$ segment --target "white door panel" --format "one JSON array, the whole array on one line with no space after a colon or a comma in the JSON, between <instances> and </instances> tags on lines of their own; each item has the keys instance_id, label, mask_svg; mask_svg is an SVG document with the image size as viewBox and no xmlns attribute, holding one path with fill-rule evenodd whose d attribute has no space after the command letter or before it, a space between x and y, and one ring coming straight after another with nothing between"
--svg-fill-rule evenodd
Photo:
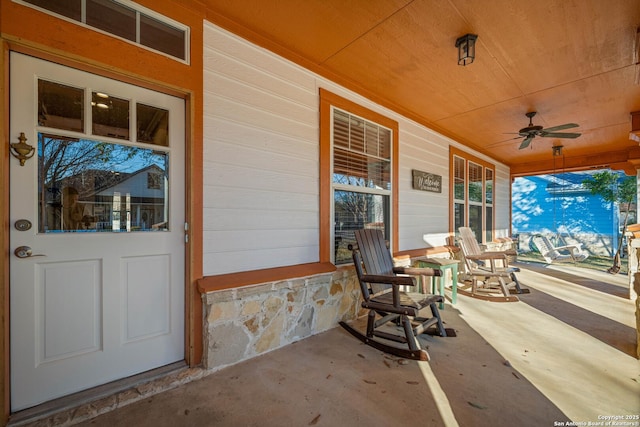
<instances>
[{"instance_id":1,"label":"white door panel","mask_svg":"<svg viewBox=\"0 0 640 427\"><path fill-rule=\"evenodd\" d=\"M30 247L32 256L21 258L11 253L10 289L11 405L13 412L59 397L184 359L184 153L185 113L184 100L13 52L10 57L10 134L13 143L22 131L37 152L21 166L17 159L10 158L10 251L23 246ZM28 231L13 225L22 218L32 224Z\"/></svg>"}]
</instances>

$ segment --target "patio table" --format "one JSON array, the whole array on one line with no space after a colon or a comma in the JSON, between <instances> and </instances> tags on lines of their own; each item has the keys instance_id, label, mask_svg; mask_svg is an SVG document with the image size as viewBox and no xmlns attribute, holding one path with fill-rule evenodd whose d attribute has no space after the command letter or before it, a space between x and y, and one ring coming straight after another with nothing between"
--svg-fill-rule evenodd
<instances>
[{"instance_id":1,"label":"patio table","mask_svg":"<svg viewBox=\"0 0 640 427\"><path fill-rule=\"evenodd\" d=\"M446 277L446 272L450 269L452 280L452 304L457 303L457 284L458 266L459 260L443 258L417 257L413 259L417 267L440 269L442 272L442 276L438 276L431 277L431 293L436 293L436 290L443 298L443 302L440 303L440 309L444 309L444 289ZM424 278L423 276L422 291L425 292L425 287Z\"/></svg>"}]
</instances>

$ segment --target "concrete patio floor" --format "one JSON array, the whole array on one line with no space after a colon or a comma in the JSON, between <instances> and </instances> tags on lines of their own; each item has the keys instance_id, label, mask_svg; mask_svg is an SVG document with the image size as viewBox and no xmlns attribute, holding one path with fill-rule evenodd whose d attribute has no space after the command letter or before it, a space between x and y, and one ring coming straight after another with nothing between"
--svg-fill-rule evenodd
<instances>
[{"instance_id":1,"label":"concrete patio floor","mask_svg":"<svg viewBox=\"0 0 640 427\"><path fill-rule=\"evenodd\" d=\"M570 265L554 266L521 263L520 281L532 291L516 303L494 303L460 296L456 305L447 304L442 314L447 327L456 329L456 338L422 337L422 342L432 358L430 362L407 361L390 356L363 344L339 327L261 356L212 373L194 374L198 379L163 392L145 397L92 419L87 419L87 404L25 425L140 426L390 426L409 424L424 426L539 426L606 425L607 417L622 417L617 425L640 425L640 363L635 356L636 342L634 303L621 297L627 287L627 276L577 268ZM364 322L362 318L354 324L363 331Z\"/></svg>"}]
</instances>

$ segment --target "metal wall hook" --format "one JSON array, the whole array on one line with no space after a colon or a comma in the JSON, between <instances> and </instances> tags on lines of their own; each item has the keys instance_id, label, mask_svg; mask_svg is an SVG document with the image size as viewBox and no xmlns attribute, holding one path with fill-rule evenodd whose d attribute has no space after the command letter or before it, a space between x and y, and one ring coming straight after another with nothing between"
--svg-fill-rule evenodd
<instances>
[{"instance_id":1,"label":"metal wall hook","mask_svg":"<svg viewBox=\"0 0 640 427\"><path fill-rule=\"evenodd\" d=\"M32 146L26 143L27 139L23 131L18 138L19 142L10 144L10 151L12 155L20 161L20 165L23 166L26 160L31 158L35 153L35 147Z\"/></svg>"}]
</instances>

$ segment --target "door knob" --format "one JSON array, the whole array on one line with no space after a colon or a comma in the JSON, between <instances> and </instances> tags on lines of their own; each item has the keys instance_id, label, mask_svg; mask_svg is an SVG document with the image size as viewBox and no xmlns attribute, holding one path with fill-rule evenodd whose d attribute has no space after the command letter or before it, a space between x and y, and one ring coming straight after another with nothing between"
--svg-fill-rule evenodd
<instances>
[{"instance_id":1,"label":"door knob","mask_svg":"<svg viewBox=\"0 0 640 427\"><path fill-rule=\"evenodd\" d=\"M47 255L41 254L33 254L32 251L31 247L27 246L19 246L14 250L14 254L19 258L27 258L37 256L45 256Z\"/></svg>"}]
</instances>

